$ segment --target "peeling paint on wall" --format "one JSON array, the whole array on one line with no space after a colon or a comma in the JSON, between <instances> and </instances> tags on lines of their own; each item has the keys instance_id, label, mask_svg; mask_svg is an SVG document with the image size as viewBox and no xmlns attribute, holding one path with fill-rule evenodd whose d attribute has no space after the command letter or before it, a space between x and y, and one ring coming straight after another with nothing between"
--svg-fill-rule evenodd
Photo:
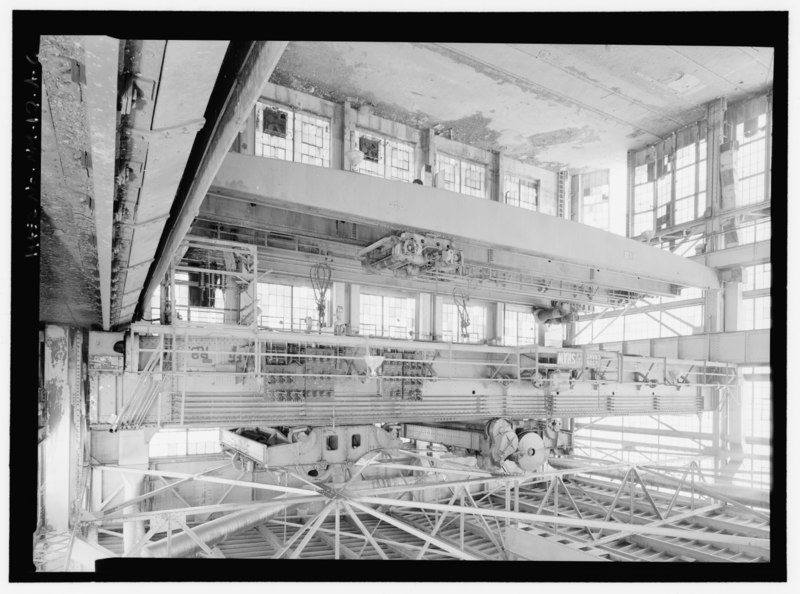
<instances>
[{"instance_id":1,"label":"peeling paint on wall","mask_svg":"<svg viewBox=\"0 0 800 594\"><path fill-rule=\"evenodd\" d=\"M64 382L56 379L50 379L45 382L45 388L47 392L47 405L48 413L47 418L48 426L48 430L51 434L57 428L65 411L65 405L63 397L63 392Z\"/></svg>"},{"instance_id":2,"label":"peeling paint on wall","mask_svg":"<svg viewBox=\"0 0 800 594\"><path fill-rule=\"evenodd\" d=\"M582 144L602 141L589 126L584 126L580 128L572 127L532 135L527 138L528 142L532 147L537 148L548 147L553 145L566 144L577 142Z\"/></svg>"},{"instance_id":3,"label":"peeling paint on wall","mask_svg":"<svg viewBox=\"0 0 800 594\"><path fill-rule=\"evenodd\" d=\"M90 151L85 105L82 99L80 72L84 61L83 51L73 38L68 36L42 36L39 57L42 64L43 87L41 177L41 223L40 320L85 327L100 324L100 311L95 232L92 206L91 165L86 156Z\"/></svg>"},{"instance_id":4,"label":"peeling paint on wall","mask_svg":"<svg viewBox=\"0 0 800 594\"><path fill-rule=\"evenodd\" d=\"M455 120L442 122L441 124L445 129L452 128L454 131L453 139L463 143L474 145L483 148L491 148L498 147L498 143L501 133L488 127L492 121L481 112L475 112L474 114Z\"/></svg>"}]
</instances>

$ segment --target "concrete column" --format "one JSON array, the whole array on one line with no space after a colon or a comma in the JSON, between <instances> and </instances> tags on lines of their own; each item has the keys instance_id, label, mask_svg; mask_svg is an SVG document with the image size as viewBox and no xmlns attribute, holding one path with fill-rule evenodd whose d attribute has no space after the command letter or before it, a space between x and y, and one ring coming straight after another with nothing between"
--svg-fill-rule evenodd
<instances>
[{"instance_id":1,"label":"concrete column","mask_svg":"<svg viewBox=\"0 0 800 594\"><path fill-rule=\"evenodd\" d=\"M504 175L503 159L502 154L498 151L493 151L493 165L492 170L493 176L490 199L497 202L504 203L503 191Z\"/></svg>"},{"instance_id":2,"label":"concrete column","mask_svg":"<svg viewBox=\"0 0 800 594\"><path fill-rule=\"evenodd\" d=\"M704 313L704 324L703 331L707 333L712 333L721 332L723 328L724 313L723 290L708 290L705 292Z\"/></svg>"},{"instance_id":3,"label":"concrete column","mask_svg":"<svg viewBox=\"0 0 800 594\"><path fill-rule=\"evenodd\" d=\"M545 346L546 334L546 325L539 323L537 323L536 326L537 341L537 345L541 346Z\"/></svg>"},{"instance_id":4,"label":"concrete column","mask_svg":"<svg viewBox=\"0 0 800 594\"><path fill-rule=\"evenodd\" d=\"M336 312L338 307L341 306L344 312L344 322L349 324L348 316L349 304L347 296L347 284L342 282L333 282L332 287L330 291L331 295L331 315L329 321L329 325L333 326L336 322Z\"/></svg>"},{"instance_id":5,"label":"concrete column","mask_svg":"<svg viewBox=\"0 0 800 594\"><path fill-rule=\"evenodd\" d=\"M350 325L351 332L360 332L360 285L354 284L349 284L349 303L345 308L346 315L349 315L348 322Z\"/></svg>"},{"instance_id":6,"label":"concrete column","mask_svg":"<svg viewBox=\"0 0 800 594\"><path fill-rule=\"evenodd\" d=\"M148 468L149 458L149 451L147 435L145 430L119 431L118 452L120 466L134 468L143 470ZM144 520L123 522L123 534L124 552L130 551L145 536L145 529ZM124 473L122 477L124 484L124 500L128 500L143 494L144 475L137 473ZM129 514L139 512L141 503L137 503L123 509L123 513Z\"/></svg>"},{"instance_id":7,"label":"concrete column","mask_svg":"<svg viewBox=\"0 0 800 594\"><path fill-rule=\"evenodd\" d=\"M172 322L168 314L168 310L170 299L170 293L169 293L171 285L169 279L165 278L162 282L160 286L159 298L160 324L167 324Z\"/></svg>"},{"instance_id":8,"label":"concrete column","mask_svg":"<svg viewBox=\"0 0 800 594\"><path fill-rule=\"evenodd\" d=\"M71 392L68 370L69 348L69 329L61 326L49 325L45 328L44 378L47 395L47 436L43 443L44 449L44 524L57 531L65 531L69 529L69 522L71 501L70 494L70 465L72 415Z\"/></svg>"},{"instance_id":9,"label":"concrete column","mask_svg":"<svg viewBox=\"0 0 800 594\"><path fill-rule=\"evenodd\" d=\"M582 212L581 213L582 195L582 183L581 174L577 173L570 177L569 198L570 196L570 220L577 222L581 222Z\"/></svg>"},{"instance_id":10,"label":"concrete column","mask_svg":"<svg viewBox=\"0 0 800 594\"><path fill-rule=\"evenodd\" d=\"M742 299L742 283L733 281L729 281L724 283L724 331L729 332L736 331L738 327L739 306Z\"/></svg>"},{"instance_id":11,"label":"concrete column","mask_svg":"<svg viewBox=\"0 0 800 594\"><path fill-rule=\"evenodd\" d=\"M224 308L223 319L225 324L235 325L240 323L239 316L240 312L239 303L239 289L234 285L223 290L223 296Z\"/></svg>"},{"instance_id":12,"label":"concrete column","mask_svg":"<svg viewBox=\"0 0 800 594\"><path fill-rule=\"evenodd\" d=\"M344 122L344 109L343 105L336 104L333 109L333 115L331 120L330 161L331 168L340 170L344 169L345 150L344 149L347 142L347 129Z\"/></svg>"},{"instance_id":13,"label":"concrete column","mask_svg":"<svg viewBox=\"0 0 800 594\"><path fill-rule=\"evenodd\" d=\"M624 224L625 228L624 236L633 237L633 223L634 201L635 160L634 158L635 152L630 150L627 155L626 199L625 218Z\"/></svg>"},{"instance_id":14,"label":"concrete column","mask_svg":"<svg viewBox=\"0 0 800 594\"><path fill-rule=\"evenodd\" d=\"M239 134L239 152L242 154L251 155L255 155L255 110L253 110L251 114L247 119L242 128Z\"/></svg>"},{"instance_id":15,"label":"concrete column","mask_svg":"<svg viewBox=\"0 0 800 594\"><path fill-rule=\"evenodd\" d=\"M504 325L504 317L505 305L501 303L490 303L487 307L487 332L486 336L488 340L496 340L498 344L502 344Z\"/></svg>"},{"instance_id":16,"label":"concrete column","mask_svg":"<svg viewBox=\"0 0 800 594\"><path fill-rule=\"evenodd\" d=\"M564 344L565 347L572 346L574 345L575 337L577 333L577 324L574 322L570 322L566 324Z\"/></svg>"},{"instance_id":17,"label":"concrete column","mask_svg":"<svg viewBox=\"0 0 800 594\"><path fill-rule=\"evenodd\" d=\"M124 552L129 553L145 535L144 522L143 520L123 522L123 534ZM123 475L124 487L124 492L123 496L126 501L142 494L144 479L144 475L130 473ZM140 505L137 504L124 508L123 512L127 514L140 511Z\"/></svg>"},{"instance_id":18,"label":"concrete column","mask_svg":"<svg viewBox=\"0 0 800 594\"><path fill-rule=\"evenodd\" d=\"M342 140L343 156L343 165L345 171L351 171L353 166L349 151L356 149L355 138L356 119L357 117L356 112L351 106L350 101L345 101L343 108L343 136Z\"/></svg>"},{"instance_id":19,"label":"concrete column","mask_svg":"<svg viewBox=\"0 0 800 594\"><path fill-rule=\"evenodd\" d=\"M706 248L706 254L716 250L721 240L720 235L712 235L720 230L720 225L717 217L721 208L720 163L720 148L723 138L724 113L726 108L726 103L724 99L719 99L707 104L707 168L706 195L707 205L710 209L711 217L706 226L706 233L708 238Z\"/></svg>"},{"instance_id":20,"label":"concrete column","mask_svg":"<svg viewBox=\"0 0 800 594\"><path fill-rule=\"evenodd\" d=\"M431 128L421 133L424 141L425 163L422 180L425 186L434 186L435 177L434 174L436 150L435 141L435 131Z\"/></svg>"},{"instance_id":21,"label":"concrete column","mask_svg":"<svg viewBox=\"0 0 800 594\"><path fill-rule=\"evenodd\" d=\"M434 332L433 323L433 296L429 293L419 293L416 300L415 319L415 331L417 339L424 340L428 340Z\"/></svg>"},{"instance_id":22,"label":"concrete column","mask_svg":"<svg viewBox=\"0 0 800 594\"><path fill-rule=\"evenodd\" d=\"M628 231L627 220L625 214L628 210L627 206L630 204L629 195L632 195L630 183L633 181L633 169L629 169L627 160L620 157L614 160L609 169L609 200L608 209L609 213L608 224L608 231L628 237ZM622 204L622 209L616 206Z\"/></svg>"}]
</instances>

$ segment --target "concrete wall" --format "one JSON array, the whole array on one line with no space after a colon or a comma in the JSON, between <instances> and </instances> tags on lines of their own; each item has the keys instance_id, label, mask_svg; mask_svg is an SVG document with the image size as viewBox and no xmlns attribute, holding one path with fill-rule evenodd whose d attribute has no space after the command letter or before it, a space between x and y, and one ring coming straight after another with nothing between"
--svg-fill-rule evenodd
<instances>
[{"instance_id":1,"label":"concrete wall","mask_svg":"<svg viewBox=\"0 0 800 594\"><path fill-rule=\"evenodd\" d=\"M354 107L350 103L336 104L289 88L267 83L262 92L263 100L328 118L331 122L331 168L348 170L352 169L347 152L357 148L356 131L402 141L414 145L414 177L423 181L424 185L435 185L435 154L441 152L456 157L484 164L486 168L487 199L504 202L503 175L508 174L539 181L539 212L553 216L557 215L557 172L512 159L500 153L489 151L440 136L435 135L432 130L419 130L398 122L374 115L369 106ZM255 125L255 112L244 127L232 150L245 154L254 154Z\"/></svg>"},{"instance_id":2,"label":"concrete wall","mask_svg":"<svg viewBox=\"0 0 800 594\"><path fill-rule=\"evenodd\" d=\"M537 180L539 181L539 212L553 216L557 216L557 173L537 166L512 159L500 154L500 161L501 172L500 179L506 174L524 177Z\"/></svg>"},{"instance_id":3,"label":"concrete wall","mask_svg":"<svg viewBox=\"0 0 800 594\"><path fill-rule=\"evenodd\" d=\"M267 83L262 91L262 98L268 101L330 119L331 123L330 154L331 167L337 169L343 169L344 125L344 106L334 103L284 87ZM254 143L254 132L255 110L248 120L247 137L246 142L249 146ZM253 155L253 150L243 151ZM253 134L249 135L252 128Z\"/></svg>"}]
</instances>

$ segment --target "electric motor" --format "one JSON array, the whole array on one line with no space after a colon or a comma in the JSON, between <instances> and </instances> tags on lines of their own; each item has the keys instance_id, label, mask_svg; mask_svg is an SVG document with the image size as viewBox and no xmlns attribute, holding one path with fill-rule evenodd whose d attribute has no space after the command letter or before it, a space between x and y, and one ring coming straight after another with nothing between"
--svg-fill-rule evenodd
<instances>
[{"instance_id":1,"label":"electric motor","mask_svg":"<svg viewBox=\"0 0 800 594\"><path fill-rule=\"evenodd\" d=\"M547 458L547 450L541 437L536 433L531 431L520 434L518 444L516 464L523 470L527 472L532 472L537 470L543 465Z\"/></svg>"}]
</instances>

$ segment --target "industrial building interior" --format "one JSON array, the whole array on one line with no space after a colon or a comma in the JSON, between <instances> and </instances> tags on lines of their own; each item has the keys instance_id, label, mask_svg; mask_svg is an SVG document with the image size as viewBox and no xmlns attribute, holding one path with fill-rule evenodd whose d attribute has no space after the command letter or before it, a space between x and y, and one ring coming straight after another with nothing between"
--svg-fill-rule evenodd
<instances>
[{"instance_id":1,"label":"industrial building interior","mask_svg":"<svg viewBox=\"0 0 800 594\"><path fill-rule=\"evenodd\" d=\"M768 564L772 561L773 409L771 358L771 216L774 48L749 46L198 40L41 35L37 57L41 68L41 171L37 521L30 556L38 572L95 572L95 563L121 558L392 560L455 560Z\"/></svg>"}]
</instances>

